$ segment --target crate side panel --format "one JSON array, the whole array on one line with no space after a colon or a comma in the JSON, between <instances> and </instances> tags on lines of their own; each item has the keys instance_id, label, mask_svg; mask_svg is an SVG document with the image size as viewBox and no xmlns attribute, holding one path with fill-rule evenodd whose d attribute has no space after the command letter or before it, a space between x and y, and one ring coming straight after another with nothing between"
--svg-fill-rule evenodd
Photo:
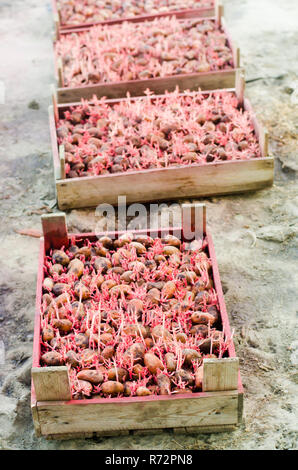
<instances>
[{"instance_id":1,"label":"crate side panel","mask_svg":"<svg viewBox=\"0 0 298 470\"><path fill-rule=\"evenodd\" d=\"M42 435L81 432L97 432L101 431L168 428L192 426L205 426L233 424L238 424L238 392L219 392L206 397L144 401L134 402L126 402L86 404L72 404L62 403L52 404L46 403L38 404L38 411Z\"/></svg>"},{"instance_id":2,"label":"crate side panel","mask_svg":"<svg viewBox=\"0 0 298 470\"><path fill-rule=\"evenodd\" d=\"M98 97L117 98L125 97L128 91L133 96L138 96L143 95L148 88L156 94L162 94L166 91L174 91L178 85L181 90L198 90L198 88L205 90L228 88L235 87L236 73L236 69L231 70L196 74L191 74L161 78L112 83L108 84L100 84L92 86L85 86L73 88L58 88L57 93L58 99L58 103L69 103L79 101L83 98L91 100L94 94Z\"/></svg>"},{"instance_id":3,"label":"crate side panel","mask_svg":"<svg viewBox=\"0 0 298 470\"><path fill-rule=\"evenodd\" d=\"M82 207L93 207L100 203L118 204L118 195L126 195L127 203L151 201L214 195L256 190L272 184L273 178L273 159L268 158L245 161L229 162L221 164L193 166L182 168L173 168L140 172L128 172L124 174L82 178L57 181L56 185L57 189L58 205L61 210Z\"/></svg>"}]
</instances>

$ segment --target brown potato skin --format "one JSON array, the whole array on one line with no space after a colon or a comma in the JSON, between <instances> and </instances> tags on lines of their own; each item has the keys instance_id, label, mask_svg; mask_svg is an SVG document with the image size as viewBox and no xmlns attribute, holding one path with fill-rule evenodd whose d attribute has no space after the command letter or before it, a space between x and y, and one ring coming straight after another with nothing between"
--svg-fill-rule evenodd
<instances>
[{"instance_id":1,"label":"brown potato skin","mask_svg":"<svg viewBox=\"0 0 298 470\"><path fill-rule=\"evenodd\" d=\"M96 370L87 369L82 369L79 373L78 371L77 378L80 380L84 380L90 382L91 384L98 385L98 384L103 382L104 378L102 373Z\"/></svg>"},{"instance_id":2,"label":"brown potato skin","mask_svg":"<svg viewBox=\"0 0 298 470\"><path fill-rule=\"evenodd\" d=\"M176 370L177 366L177 362L173 353L166 353L165 357L166 365L168 372L173 372Z\"/></svg>"},{"instance_id":3,"label":"brown potato skin","mask_svg":"<svg viewBox=\"0 0 298 470\"><path fill-rule=\"evenodd\" d=\"M199 352L194 349L186 348L182 350L182 354L184 358L184 364L188 365L186 366L190 366L192 365L192 361L199 361L201 360L201 356Z\"/></svg>"},{"instance_id":4,"label":"brown potato skin","mask_svg":"<svg viewBox=\"0 0 298 470\"><path fill-rule=\"evenodd\" d=\"M180 379L188 385L193 385L194 380L191 373L190 372L185 370L186 369L180 369L175 372L175 377L178 381Z\"/></svg>"},{"instance_id":5,"label":"brown potato skin","mask_svg":"<svg viewBox=\"0 0 298 470\"><path fill-rule=\"evenodd\" d=\"M123 368L119 367L115 368L112 368L108 370L108 380L114 381L118 381L122 383L126 381L128 377L128 371Z\"/></svg>"},{"instance_id":6,"label":"brown potato skin","mask_svg":"<svg viewBox=\"0 0 298 470\"><path fill-rule=\"evenodd\" d=\"M146 396L151 395L151 392L147 387L141 386L137 388L136 393L137 396Z\"/></svg>"},{"instance_id":7,"label":"brown potato skin","mask_svg":"<svg viewBox=\"0 0 298 470\"><path fill-rule=\"evenodd\" d=\"M144 361L145 365L152 374L155 375L159 369L161 371L165 369L164 368L163 364L160 360L155 354L151 353L146 353L144 357Z\"/></svg>"},{"instance_id":8,"label":"brown potato skin","mask_svg":"<svg viewBox=\"0 0 298 470\"><path fill-rule=\"evenodd\" d=\"M71 350L66 353L66 363L71 365L71 367L78 367L80 364L80 359L78 355L78 354L74 351Z\"/></svg>"},{"instance_id":9,"label":"brown potato skin","mask_svg":"<svg viewBox=\"0 0 298 470\"><path fill-rule=\"evenodd\" d=\"M42 338L44 342L49 342L55 337L55 333L52 327L50 325L47 327L43 328L42 333Z\"/></svg>"},{"instance_id":10,"label":"brown potato skin","mask_svg":"<svg viewBox=\"0 0 298 470\"><path fill-rule=\"evenodd\" d=\"M51 351L42 355L41 359L43 363L44 363L48 366L60 366L64 364L63 358L61 354L55 351Z\"/></svg>"},{"instance_id":11,"label":"brown potato skin","mask_svg":"<svg viewBox=\"0 0 298 470\"><path fill-rule=\"evenodd\" d=\"M171 382L168 376L164 374L159 374L157 377L157 379L158 391L160 395L166 395L170 394L171 386Z\"/></svg>"},{"instance_id":12,"label":"brown potato skin","mask_svg":"<svg viewBox=\"0 0 298 470\"><path fill-rule=\"evenodd\" d=\"M114 396L120 394L124 392L124 385L121 383L116 381L112 381L110 380L108 381L103 383L102 387L102 391L104 395L110 395Z\"/></svg>"}]
</instances>

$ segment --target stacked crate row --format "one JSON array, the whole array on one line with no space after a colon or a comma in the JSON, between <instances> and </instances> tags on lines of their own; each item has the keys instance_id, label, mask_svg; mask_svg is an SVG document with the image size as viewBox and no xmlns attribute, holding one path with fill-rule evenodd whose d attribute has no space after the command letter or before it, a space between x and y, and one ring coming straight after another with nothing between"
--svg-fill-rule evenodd
<instances>
[{"instance_id":1,"label":"stacked crate row","mask_svg":"<svg viewBox=\"0 0 298 470\"><path fill-rule=\"evenodd\" d=\"M58 87L53 92L53 103L49 110L51 139L59 209L94 207L101 203L117 204L119 195L125 195L127 203L156 201L249 191L271 185L273 178L273 159L268 156L268 138L244 95L244 74L240 66L240 53L230 37L223 16L222 5L212 0L181 1L53 0L56 27L55 62ZM101 245L108 235L103 233L98 245L94 234L68 235L64 215L43 217L44 238L41 243L34 346L32 408L37 433L54 438L61 437L124 434L134 431L145 432L171 428L180 432L204 431L209 432L233 429L241 421L243 393L211 237L203 223L201 240L192 246L185 237L188 222L182 217L182 244L171 235L164 237L162 231L154 239L150 230L131 234L116 233L116 242ZM164 278L157 293L166 303L171 301L165 294L165 285L185 289L185 296L200 314L191 308L192 322L186 321L183 333L178 319L181 336L178 347L176 332L165 329L168 308L184 318L174 294L171 305L164 306L162 328L162 334L141 332L138 317L132 325L139 329L134 335L138 341L148 339L139 366L139 388L132 387L127 396L116 371L116 393L97 377L98 383L78 362L70 369L65 340L58 347L56 332L66 338L79 331L69 319L71 307L60 284L60 277L81 307L82 293L76 294L79 286L88 292L85 303L90 300L89 283L80 279L85 269L93 269L91 253L118 259L117 249L125 246L126 254L131 248L142 262L158 247L164 251L152 261L155 267L163 263L171 265L175 249L189 264L175 277ZM178 363L191 370L191 378L180 377L175 367L171 376L158 342L164 341L162 348L172 354L165 341L165 334L172 339L182 355ZM116 296L125 289L126 300L136 295L129 286L133 280L124 278L121 290L117 283L110 287ZM148 358L152 351L159 356L159 372L166 370L156 378ZM108 272L101 282L111 282L109 272L117 267L100 265L99 275ZM79 259L83 264L74 282L70 274ZM193 218L198 205L184 205L182 216L189 211ZM56 269L59 257L67 260L57 275ZM148 295L141 301L140 316L144 315ZM91 375L98 374L103 366L95 367L91 360ZM116 329L118 339L123 329L124 315ZM194 338L185 334L193 323ZM81 380L81 389L73 384L80 377L88 380ZM130 378L137 374L132 363L130 371ZM100 286L96 286L97 299L101 299ZM205 274L193 267L199 262ZM168 384L164 388L160 384L160 376ZM203 350L208 342L209 355ZM117 276L124 267L119 264ZM192 351L190 359L184 351ZM192 274L183 274L192 267ZM67 311L61 321L62 309ZM148 369L154 376L148 379Z\"/></svg>"}]
</instances>

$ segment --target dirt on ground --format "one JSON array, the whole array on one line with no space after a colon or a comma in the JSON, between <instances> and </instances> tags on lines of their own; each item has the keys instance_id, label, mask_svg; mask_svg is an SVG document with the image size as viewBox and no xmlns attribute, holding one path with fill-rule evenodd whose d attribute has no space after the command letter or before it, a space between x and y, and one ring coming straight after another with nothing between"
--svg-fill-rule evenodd
<instances>
[{"instance_id":1,"label":"dirt on ground","mask_svg":"<svg viewBox=\"0 0 298 470\"><path fill-rule=\"evenodd\" d=\"M52 45L53 27L50 1L30 0L0 1L0 137L1 219L0 260L0 449L286 449L297 449L297 393L298 373L297 298L298 270L297 266L298 230L297 156L298 90L297 24L298 10L297 0L225 0L226 20L241 49L242 63L246 69L247 94L270 135L270 154L275 156L275 181L273 187L253 193L206 199L209 229L213 235L226 302L240 365L245 391L244 423L234 433L175 435L168 432L158 435L55 441L35 437L30 410L30 376L39 239L19 235L15 231L24 228L40 229L40 214L57 211L47 112L50 101L50 83L54 82ZM76 210L66 213L70 231L90 231L94 229L95 219L93 210Z\"/></svg>"}]
</instances>

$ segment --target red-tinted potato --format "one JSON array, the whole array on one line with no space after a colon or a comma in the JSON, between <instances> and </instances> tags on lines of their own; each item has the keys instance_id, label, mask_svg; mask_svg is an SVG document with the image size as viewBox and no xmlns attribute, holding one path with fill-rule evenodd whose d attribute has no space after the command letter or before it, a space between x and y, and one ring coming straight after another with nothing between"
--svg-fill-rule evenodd
<instances>
[{"instance_id":1,"label":"red-tinted potato","mask_svg":"<svg viewBox=\"0 0 298 470\"><path fill-rule=\"evenodd\" d=\"M70 259L69 258L64 251L60 250L54 250L52 257L54 263L60 264L64 266L69 264Z\"/></svg>"},{"instance_id":2,"label":"red-tinted potato","mask_svg":"<svg viewBox=\"0 0 298 470\"><path fill-rule=\"evenodd\" d=\"M83 395L90 396L91 393L93 388L92 384L88 381L84 380L78 380L78 384L81 392Z\"/></svg>"},{"instance_id":3,"label":"red-tinted potato","mask_svg":"<svg viewBox=\"0 0 298 470\"><path fill-rule=\"evenodd\" d=\"M161 395L166 395L170 394L171 388L171 382L168 376L164 374L159 374L157 377L157 383L160 396Z\"/></svg>"},{"instance_id":4,"label":"red-tinted potato","mask_svg":"<svg viewBox=\"0 0 298 470\"><path fill-rule=\"evenodd\" d=\"M103 382L104 378L102 373L96 370L87 369L82 369L79 373L78 371L77 377L78 379L87 381L95 385L99 385L98 384Z\"/></svg>"},{"instance_id":5,"label":"red-tinted potato","mask_svg":"<svg viewBox=\"0 0 298 470\"><path fill-rule=\"evenodd\" d=\"M176 380L184 382L188 385L192 385L194 381L192 374L190 372L183 369L180 369L176 371L174 375L175 375Z\"/></svg>"},{"instance_id":6,"label":"red-tinted potato","mask_svg":"<svg viewBox=\"0 0 298 470\"><path fill-rule=\"evenodd\" d=\"M48 291L52 291L54 285L54 281L50 278L48 277L44 279L43 284L43 288Z\"/></svg>"},{"instance_id":7,"label":"red-tinted potato","mask_svg":"<svg viewBox=\"0 0 298 470\"><path fill-rule=\"evenodd\" d=\"M97 352L93 351L95 350L90 349L86 348L88 349L84 349L81 353L81 361L84 367L85 366L92 366L96 363L98 356Z\"/></svg>"},{"instance_id":8,"label":"red-tinted potato","mask_svg":"<svg viewBox=\"0 0 298 470\"><path fill-rule=\"evenodd\" d=\"M87 335L80 333L76 335L75 334L74 341L75 343L78 348L88 348L89 346L89 339Z\"/></svg>"},{"instance_id":9,"label":"red-tinted potato","mask_svg":"<svg viewBox=\"0 0 298 470\"><path fill-rule=\"evenodd\" d=\"M184 359L184 364L188 366L191 366L194 360L195 361L199 361L201 360L201 356L199 352L193 349L187 348L182 350L182 355Z\"/></svg>"},{"instance_id":10,"label":"red-tinted potato","mask_svg":"<svg viewBox=\"0 0 298 470\"><path fill-rule=\"evenodd\" d=\"M164 366L160 359L154 354L152 353L146 353L144 357L144 361L145 365L148 369L153 375L157 374L158 370L162 371L163 369L164 371Z\"/></svg>"},{"instance_id":11,"label":"red-tinted potato","mask_svg":"<svg viewBox=\"0 0 298 470\"><path fill-rule=\"evenodd\" d=\"M116 381L112 381L110 380L102 384L102 391L104 395L108 395L115 396L124 392L124 385L121 383Z\"/></svg>"},{"instance_id":12,"label":"red-tinted potato","mask_svg":"<svg viewBox=\"0 0 298 470\"><path fill-rule=\"evenodd\" d=\"M137 388L136 393L137 396L146 396L151 395L151 392L147 387L141 386Z\"/></svg>"},{"instance_id":13,"label":"red-tinted potato","mask_svg":"<svg viewBox=\"0 0 298 470\"><path fill-rule=\"evenodd\" d=\"M78 277L81 277L84 271L84 265L82 261L76 258L75 258L69 262L68 271L69 274L73 274Z\"/></svg>"},{"instance_id":14,"label":"red-tinted potato","mask_svg":"<svg viewBox=\"0 0 298 470\"><path fill-rule=\"evenodd\" d=\"M109 345L102 350L101 355L104 360L111 359L115 354L115 350L113 346Z\"/></svg>"},{"instance_id":15,"label":"red-tinted potato","mask_svg":"<svg viewBox=\"0 0 298 470\"><path fill-rule=\"evenodd\" d=\"M64 364L63 358L61 354L55 351L51 351L42 355L41 359L43 363L44 363L48 366L60 366Z\"/></svg>"},{"instance_id":16,"label":"red-tinted potato","mask_svg":"<svg viewBox=\"0 0 298 470\"><path fill-rule=\"evenodd\" d=\"M168 372L173 372L176 370L177 366L177 362L173 353L166 353L165 356L166 365Z\"/></svg>"},{"instance_id":17,"label":"red-tinted potato","mask_svg":"<svg viewBox=\"0 0 298 470\"><path fill-rule=\"evenodd\" d=\"M78 367L80 364L80 359L78 354L74 351L71 350L67 352L65 358L66 356L66 362L68 365L69 363L71 367Z\"/></svg>"},{"instance_id":18,"label":"red-tinted potato","mask_svg":"<svg viewBox=\"0 0 298 470\"><path fill-rule=\"evenodd\" d=\"M54 319L52 322L53 327L59 329L59 332L63 334L69 333L72 329L73 324L72 323L70 320L66 319Z\"/></svg>"},{"instance_id":19,"label":"red-tinted potato","mask_svg":"<svg viewBox=\"0 0 298 470\"><path fill-rule=\"evenodd\" d=\"M203 324L208 325L209 323L211 327L214 323L215 323L216 319L213 315L207 312L203 312L197 311L199 312L195 312L191 315L191 319L194 324Z\"/></svg>"},{"instance_id":20,"label":"red-tinted potato","mask_svg":"<svg viewBox=\"0 0 298 470\"><path fill-rule=\"evenodd\" d=\"M115 367L108 370L108 379L112 381L123 382L125 382L128 377L128 371L123 368L119 367L115 368Z\"/></svg>"},{"instance_id":21,"label":"red-tinted potato","mask_svg":"<svg viewBox=\"0 0 298 470\"><path fill-rule=\"evenodd\" d=\"M139 343L135 343L126 350L124 354L124 361L129 364L132 362L135 363L142 362L144 358L145 350L145 348L143 344Z\"/></svg>"},{"instance_id":22,"label":"red-tinted potato","mask_svg":"<svg viewBox=\"0 0 298 470\"><path fill-rule=\"evenodd\" d=\"M47 327L43 328L42 333L42 338L44 342L49 342L55 337L55 333L52 327L50 325Z\"/></svg>"}]
</instances>

